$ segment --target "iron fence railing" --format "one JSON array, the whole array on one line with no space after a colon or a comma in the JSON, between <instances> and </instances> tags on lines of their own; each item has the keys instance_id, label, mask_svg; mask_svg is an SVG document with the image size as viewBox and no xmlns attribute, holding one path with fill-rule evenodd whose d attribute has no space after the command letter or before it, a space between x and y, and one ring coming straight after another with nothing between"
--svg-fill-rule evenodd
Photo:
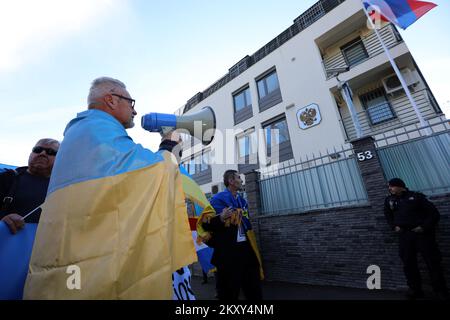
<instances>
[{"instance_id":1,"label":"iron fence railing","mask_svg":"<svg viewBox=\"0 0 450 320\"><path fill-rule=\"evenodd\" d=\"M408 128L402 128L391 133L384 133L376 136L376 142L377 150L384 173L387 180L396 177L403 179L411 190L419 191L429 195L441 194L450 192L450 124L449 120L437 122L426 127L420 127L418 123Z\"/></svg>"},{"instance_id":2,"label":"iron fence railing","mask_svg":"<svg viewBox=\"0 0 450 320\"><path fill-rule=\"evenodd\" d=\"M262 214L273 214L298 213L316 209L362 204L367 202L367 195L352 148L348 145L338 149L334 148L323 155L308 157L299 161L291 160L281 164L259 169L260 176L261 208Z\"/></svg>"}]
</instances>

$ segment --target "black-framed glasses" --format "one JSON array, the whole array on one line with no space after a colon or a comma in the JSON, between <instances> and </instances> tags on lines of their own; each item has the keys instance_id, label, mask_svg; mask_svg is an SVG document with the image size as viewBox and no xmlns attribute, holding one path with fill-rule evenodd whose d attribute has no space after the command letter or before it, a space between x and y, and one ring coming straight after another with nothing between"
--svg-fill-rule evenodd
<instances>
[{"instance_id":1,"label":"black-framed glasses","mask_svg":"<svg viewBox=\"0 0 450 320\"><path fill-rule=\"evenodd\" d=\"M125 100L129 101L131 103L131 107L134 108L135 104L135 100L121 95L112 93L111 95L116 96Z\"/></svg>"},{"instance_id":2,"label":"black-framed glasses","mask_svg":"<svg viewBox=\"0 0 450 320\"><path fill-rule=\"evenodd\" d=\"M56 156L57 152L56 150L49 148L47 148L39 146L35 146L32 150L33 153L39 154L43 151L45 151L47 155L52 156Z\"/></svg>"}]
</instances>

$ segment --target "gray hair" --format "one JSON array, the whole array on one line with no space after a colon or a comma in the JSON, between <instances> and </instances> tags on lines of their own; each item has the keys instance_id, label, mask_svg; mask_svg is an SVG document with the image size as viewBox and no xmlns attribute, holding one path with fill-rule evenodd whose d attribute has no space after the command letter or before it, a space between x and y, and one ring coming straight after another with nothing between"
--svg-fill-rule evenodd
<instances>
[{"instance_id":1,"label":"gray hair","mask_svg":"<svg viewBox=\"0 0 450 320\"><path fill-rule=\"evenodd\" d=\"M41 144L57 146L58 150L59 149L60 143L59 141L54 139L48 138L42 138L44 139L40 139L36 144L36 145Z\"/></svg>"},{"instance_id":2,"label":"gray hair","mask_svg":"<svg viewBox=\"0 0 450 320\"><path fill-rule=\"evenodd\" d=\"M90 106L98 100L108 93L114 92L117 87L122 87L120 88L127 89L124 83L116 79L108 77L101 77L94 80L93 81L90 88L89 93L87 100L88 106Z\"/></svg>"}]
</instances>

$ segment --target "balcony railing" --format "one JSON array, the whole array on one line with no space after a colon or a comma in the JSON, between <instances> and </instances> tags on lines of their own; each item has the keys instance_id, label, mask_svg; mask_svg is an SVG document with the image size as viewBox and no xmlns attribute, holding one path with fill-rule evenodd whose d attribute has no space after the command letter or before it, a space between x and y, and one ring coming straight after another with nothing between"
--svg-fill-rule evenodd
<instances>
[{"instance_id":1,"label":"balcony railing","mask_svg":"<svg viewBox=\"0 0 450 320\"><path fill-rule=\"evenodd\" d=\"M355 60L353 56L349 64L349 60L342 51L336 54L329 56L324 56L323 63L327 79L329 79L333 76L328 74L327 70L347 67L352 68L384 52L383 49L374 31L373 32L363 37L359 41L354 43L353 45L357 45L359 44L363 46L367 55ZM401 36L392 24L388 24L379 30L380 35L387 47L387 48L391 48L403 42Z\"/></svg>"},{"instance_id":2,"label":"balcony railing","mask_svg":"<svg viewBox=\"0 0 450 320\"><path fill-rule=\"evenodd\" d=\"M385 103L387 108L382 108L384 105L372 106L371 108L388 109L387 103L388 104L393 113L394 117L378 123L373 124L370 117L368 110L366 110L356 113L361 127L363 136L368 135L373 135L409 125L419 121L414 110L405 94L402 95L391 99ZM412 94L420 111L422 116L426 119L433 118L434 116L438 116L437 110L433 107L432 100L428 90L424 89L413 93ZM349 115L341 119L344 128L347 135L348 141L357 138L355 128L351 116ZM371 117L374 117L373 112Z\"/></svg>"}]
</instances>

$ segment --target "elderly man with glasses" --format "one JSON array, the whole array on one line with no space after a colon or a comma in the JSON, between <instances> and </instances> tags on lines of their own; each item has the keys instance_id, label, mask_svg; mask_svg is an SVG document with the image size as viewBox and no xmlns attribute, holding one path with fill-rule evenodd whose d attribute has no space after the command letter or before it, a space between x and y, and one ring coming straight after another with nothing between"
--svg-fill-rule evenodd
<instances>
[{"instance_id":1,"label":"elderly man with glasses","mask_svg":"<svg viewBox=\"0 0 450 320\"><path fill-rule=\"evenodd\" d=\"M15 170L8 170L0 174L0 219L6 223L12 233L15 234L24 227L25 223L39 223L41 209L37 210L23 220L25 215L41 205L45 199L54 162L60 144L57 140L51 139L40 139L33 148L28 160L28 166L16 168Z\"/></svg>"},{"instance_id":2,"label":"elderly man with glasses","mask_svg":"<svg viewBox=\"0 0 450 320\"><path fill-rule=\"evenodd\" d=\"M88 97L88 110L81 112L67 125L55 164L34 245L24 292L24 299L171 299L173 294L172 279L173 272L197 260L196 253L187 217L181 176L175 155L168 151L176 152L179 141L179 135L171 133L163 137L161 150L154 152L133 141L126 131L134 126L135 104L126 87L121 81L106 76L93 80ZM75 290L65 289L68 277L66 270L69 265L76 265L80 271Z\"/></svg>"}]
</instances>

